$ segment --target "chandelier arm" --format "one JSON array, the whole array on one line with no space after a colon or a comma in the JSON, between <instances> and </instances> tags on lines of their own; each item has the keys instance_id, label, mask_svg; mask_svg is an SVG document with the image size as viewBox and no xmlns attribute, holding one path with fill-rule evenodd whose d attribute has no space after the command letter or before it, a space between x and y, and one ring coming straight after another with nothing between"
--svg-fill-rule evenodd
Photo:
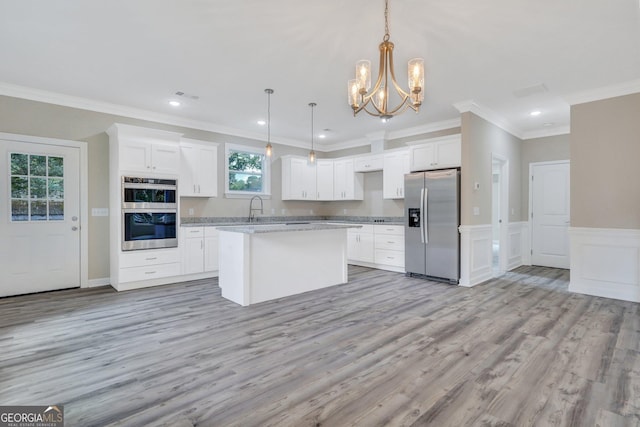
<instances>
[{"instance_id":1,"label":"chandelier arm","mask_svg":"<svg viewBox=\"0 0 640 427\"><path fill-rule=\"evenodd\" d=\"M403 102L404 102L406 98L410 96L407 92L403 90L399 84L397 83L394 70L393 56L393 52L392 49L389 53L389 65L392 82L396 90L403 98Z\"/></svg>"}]
</instances>

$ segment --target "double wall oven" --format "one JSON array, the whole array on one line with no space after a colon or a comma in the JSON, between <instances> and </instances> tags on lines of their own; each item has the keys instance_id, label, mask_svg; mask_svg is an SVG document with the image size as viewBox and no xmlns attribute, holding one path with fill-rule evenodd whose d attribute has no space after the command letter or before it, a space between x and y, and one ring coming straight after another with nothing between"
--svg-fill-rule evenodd
<instances>
[{"instance_id":1,"label":"double wall oven","mask_svg":"<svg viewBox=\"0 0 640 427\"><path fill-rule=\"evenodd\" d=\"M177 180L122 176L122 251L178 247L177 230Z\"/></svg>"}]
</instances>

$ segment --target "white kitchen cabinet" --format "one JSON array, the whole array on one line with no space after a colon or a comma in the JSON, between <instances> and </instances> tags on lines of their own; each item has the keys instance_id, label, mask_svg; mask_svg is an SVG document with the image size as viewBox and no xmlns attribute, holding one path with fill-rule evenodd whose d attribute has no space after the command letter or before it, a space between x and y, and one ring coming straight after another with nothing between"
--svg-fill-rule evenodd
<instances>
[{"instance_id":1,"label":"white kitchen cabinet","mask_svg":"<svg viewBox=\"0 0 640 427\"><path fill-rule=\"evenodd\" d=\"M316 167L316 178L317 200L328 201L333 200L334 192L334 161L329 159L318 159Z\"/></svg>"},{"instance_id":2,"label":"white kitchen cabinet","mask_svg":"<svg viewBox=\"0 0 640 427\"><path fill-rule=\"evenodd\" d=\"M383 153L373 154L369 155L361 156L354 158L354 168L355 172L366 172L381 171L383 168Z\"/></svg>"},{"instance_id":3,"label":"white kitchen cabinet","mask_svg":"<svg viewBox=\"0 0 640 427\"><path fill-rule=\"evenodd\" d=\"M282 156L282 200L316 200L317 196L316 191L316 165L309 163L306 157L286 156Z\"/></svg>"},{"instance_id":4,"label":"white kitchen cabinet","mask_svg":"<svg viewBox=\"0 0 640 427\"><path fill-rule=\"evenodd\" d=\"M337 159L333 161L334 175L334 200L363 200L363 175L354 171L354 160L350 158L348 159Z\"/></svg>"},{"instance_id":5,"label":"white kitchen cabinet","mask_svg":"<svg viewBox=\"0 0 640 427\"><path fill-rule=\"evenodd\" d=\"M215 227L205 226L196 226L192 227L181 227L182 268L182 274L185 275L214 272L218 270L218 231Z\"/></svg>"},{"instance_id":6,"label":"white kitchen cabinet","mask_svg":"<svg viewBox=\"0 0 640 427\"><path fill-rule=\"evenodd\" d=\"M374 257L374 262L379 268L393 271L404 272L404 255L405 251L404 242L404 227L400 225L388 225L376 224L374 227L374 246L375 250Z\"/></svg>"},{"instance_id":7,"label":"white kitchen cabinet","mask_svg":"<svg viewBox=\"0 0 640 427\"><path fill-rule=\"evenodd\" d=\"M144 142L123 139L120 142L119 168L124 171L131 172L138 172L146 174L163 174L178 175L180 166L180 153L178 145Z\"/></svg>"},{"instance_id":8,"label":"white kitchen cabinet","mask_svg":"<svg viewBox=\"0 0 640 427\"><path fill-rule=\"evenodd\" d=\"M373 225L363 224L361 228L352 228L348 229L347 237L348 243L348 262L353 264L366 263L367 266L374 262L374 240Z\"/></svg>"},{"instance_id":9,"label":"white kitchen cabinet","mask_svg":"<svg viewBox=\"0 0 640 427\"><path fill-rule=\"evenodd\" d=\"M180 188L179 195L186 197L217 197L218 183L218 144L202 142L193 140L183 139L180 144L181 156L181 166L179 184Z\"/></svg>"},{"instance_id":10,"label":"white kitchen cabinet","mask_svg":"<svg viewBox=\"0 0 640 427\"><path fill-rule=\"evenodd\" d=\"M147 282L174 276L179 276L181 271L180 264L179 250L176 248L163 248L165 249L146 250L122 252L118 255L117 262L119 266L118 273L118 277L117 290L125 290L137 288L142 286L138 282ZM151 285L157 284L152 281Z\"/></svg>"},{"instance_id":11,"label":"white kitchen cabinet","mask_svg":"<svg viewBox=\"0 0 640 427\"><path fill-rule=\"evenodd\" d=\"M404 150L391 151L384 154L383 165L383 199L404 199L404 175L410 172L409 155L409 150L403 149Z\"/></svg>"},{"instance_id":12,"label":"white kitchen cabinet","mask_svg":"<svg viewBox=\"0 0 640 427\"><path fill-rule=\"evenodd\" d=\"M415 145L410 147L410 156L411 160L410 171L418 171L438 169L461 166L461 142L460 135L440 138L433 142Z\"/></svg>"}]
</instances>

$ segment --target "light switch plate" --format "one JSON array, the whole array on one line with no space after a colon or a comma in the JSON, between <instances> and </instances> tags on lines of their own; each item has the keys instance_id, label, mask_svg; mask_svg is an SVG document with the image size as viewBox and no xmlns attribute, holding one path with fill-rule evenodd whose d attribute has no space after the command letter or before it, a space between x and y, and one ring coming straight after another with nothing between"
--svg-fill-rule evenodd
<instances>
[{"instance_id":1,"label":"light switch plate","mask_svg":"<svg viewBox=\"0 0 640 427\"><path fill-rule=\"evenodd\" d=\"M480 211L479 207L473 207L473 214L474 216L478 216L480 215Z\"/></svg>"},{"instance_id":2,"label":"light switch plate","mask_svg":"<svg viewBox=\"0 0 640 427\"><path fill-rule=\"evenodd\" d=\"M105 217L109 216L109 209L107 208L92 208L91 211L91 215L94 217Z\"/></svg>"}]
</instances>

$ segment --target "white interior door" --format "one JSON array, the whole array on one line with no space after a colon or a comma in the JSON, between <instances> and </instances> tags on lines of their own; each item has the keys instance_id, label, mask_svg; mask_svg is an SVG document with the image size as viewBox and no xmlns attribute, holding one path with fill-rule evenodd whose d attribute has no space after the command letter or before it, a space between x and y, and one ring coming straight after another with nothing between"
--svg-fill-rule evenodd
<instances>
[{"instance_id":1,"label":"white interior door","mask_svg":"<svg viewBox=\"0 0 640 427\"><path fill-rule=\"evenodd\" d=\"M531 164L531 198L532 244L531 263L535 265L563 268L569 268L569 245L568 230L570 218L570 168L568 161L538 164Z\"/></svg>"},{"instance_id":2,"label":"white interior door","mask_svg":"<svg viewBox=\"0 0 640 427\"><path fill-rule=\"evenodd\" d=\"M0 296L14 295L68 288L80 286L80 148L5 140L0 140L0 201L0 234L2 241L0 248Z\"/></svg>"}]
</instances>

